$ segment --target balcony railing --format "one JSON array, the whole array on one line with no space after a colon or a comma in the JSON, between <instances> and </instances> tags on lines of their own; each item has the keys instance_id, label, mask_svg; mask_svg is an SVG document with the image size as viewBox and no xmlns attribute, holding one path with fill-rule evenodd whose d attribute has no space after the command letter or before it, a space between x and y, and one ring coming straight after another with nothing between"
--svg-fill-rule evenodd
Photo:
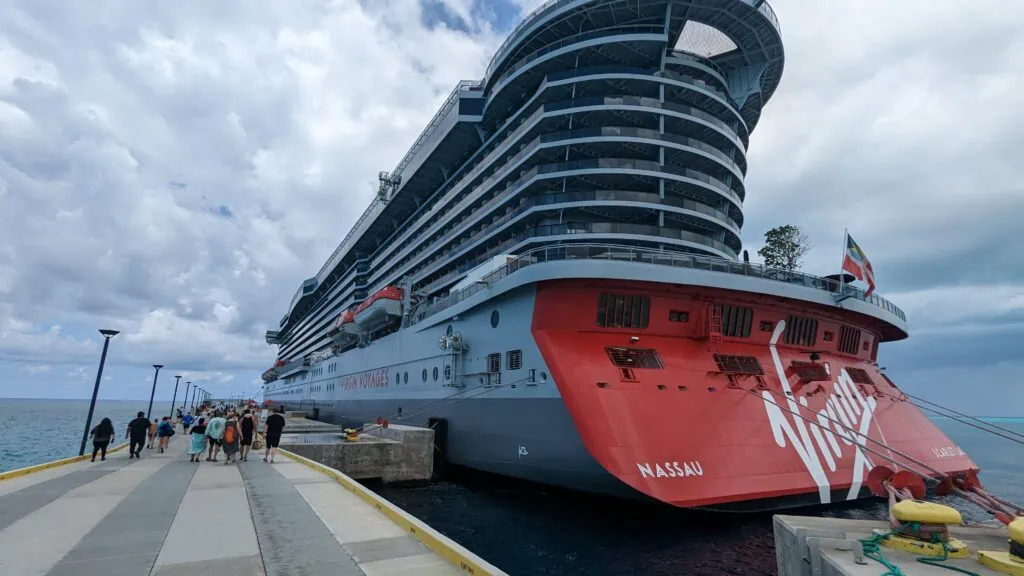
<instances>
[{"instance_id":1,"label":"balcony railing","mask_svg":"<svg viewBox=\"0 0 1024 576\"><path fill-rule=\"evenodd\" d=\"M572 244L555 246L543 246L528 250L519 255L518 259L500 267L482 278L479 282L434 301L416 313L413 321L418 322L464 301L494 283L524 267L539 263L569 260L611 260L703 270L758 278L802 286L832 293L840 291L836 281L804 273L779 270L759 265L700 255L693 255L650 248L604 244ZM889 301L875 294L867 295L864 290L845 284L842 291L844 295L867 303L889 312L905 322L907 318L902 310Z\"/></svg>"}]
</instances>

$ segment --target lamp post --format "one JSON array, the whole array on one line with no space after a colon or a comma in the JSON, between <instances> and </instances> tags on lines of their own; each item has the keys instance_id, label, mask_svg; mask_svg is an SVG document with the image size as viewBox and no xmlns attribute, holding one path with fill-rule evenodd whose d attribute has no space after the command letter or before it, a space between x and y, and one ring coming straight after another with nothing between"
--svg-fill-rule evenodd
<instances>
[{"instance_id":1,"label":"lamp post","mask_svg":"<svg viewBox=\"0 0 1024 576\"><path fill-rule=\"evenodd\" d=\"M181 408L183 412L185 412L188 405L189 387L189 386L192 382L187 382L186 393L183 402L182 408Z\"/></svg>"},{"instance_id":2,"label":"lamp post","mask_svg":"<svg viewBox=\"0 0 1024 576\"><path fill-rule=\"evenodd\" d=\"M176 402L176 396L181 376L182 375L175 375L176 380L174 393L172 399L172 403L171 408L170 417L173 421L174 414L174 410Z\"/></svg>"},{"instance_id":3,"label":"lamp post","mask_svg":"<svg viewBox=\"0 0 1024 576\"><path fill-rule=\"evenodd\" d=\"M118 334L120 331L106 329L102 329L98 331L104 338L104 343L102 351L89 409L81 443L79 456L84 455L86 444L88 437L97 397L110 339Z\"/></svg>"},{"instance_id":4,"label":"lamp post","mask_svg":"<svg viewBox=\"0 0 1024 576\"><path fill-rule=\"evenodd\" d=\"M194 412L196 411L196 404L202 389L197 386L194 389L191 407Z\"/></svg>"},{"instance_id":5,"label":"lamp post","mask_svg":"<svg viewBox=\"0 0 1024 576\"><path fill-rule=\"evenodd\" d=\"M158 378L158 374L163 365L153 365L155 370L153 382L151 390L151 395L147 412L147 421L151 416L152 406L155 393L155 389L157 382Z\"/></svg>"}]
</instances>

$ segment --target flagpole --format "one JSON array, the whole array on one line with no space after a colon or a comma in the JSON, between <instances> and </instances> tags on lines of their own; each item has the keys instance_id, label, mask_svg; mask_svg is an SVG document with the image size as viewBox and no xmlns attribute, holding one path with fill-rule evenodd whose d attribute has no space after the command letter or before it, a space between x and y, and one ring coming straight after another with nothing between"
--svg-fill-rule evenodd
<instances>
[{"instance_id":1,"label":"flagpole","mask_svg":"<svg viewBox=\"0 0 1024 576\"><path fill-rule=\"evenodd\" d=\"M840 269L840 275L839 294L843 294L845 285L845 273L844 266L849 244L848 236L848 228L844 228L844 233L843 250Z\"/></svg>"}]
</instances>

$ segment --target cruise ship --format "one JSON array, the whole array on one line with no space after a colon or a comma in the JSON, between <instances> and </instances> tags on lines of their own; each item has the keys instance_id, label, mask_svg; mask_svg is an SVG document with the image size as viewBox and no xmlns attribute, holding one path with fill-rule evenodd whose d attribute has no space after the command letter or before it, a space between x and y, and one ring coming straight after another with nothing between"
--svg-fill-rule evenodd
<instances>
[{"instance_id":1,"label":"cruise ship","mask_svg":"<svg viewBox=\"0 0 1024 576\"><path fill-rule=\"evenodd\" d=\"M749 140L784 71L784 53L779 22L769 3L761 0L550 0L526 17L499 47L481 80L460 82L395 168L380 173L378 194L316 274L302 282L267 342L278 347L277 362L263 374L265 400L342 424L379 421L413 424L446 422L445 457L454 465L599 494L657 501L675 506L747 511L839 502L868 496L867 475L876 465L896 466L905 455L951 476L978 471L973 461L904 398L876 361L880 345L908 337L907 321L899 307L875 294L833 279L767 268L741 259Z\"/></svg>"}]
</instances>

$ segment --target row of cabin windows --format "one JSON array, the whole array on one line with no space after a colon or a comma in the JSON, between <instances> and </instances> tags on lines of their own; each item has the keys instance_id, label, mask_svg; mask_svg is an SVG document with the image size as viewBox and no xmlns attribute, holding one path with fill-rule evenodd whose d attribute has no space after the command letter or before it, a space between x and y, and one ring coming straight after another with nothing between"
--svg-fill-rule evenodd
<instances>
[{"instance_id":1,"label":"row of cabin windows","mask_svg":"<svg viewBox=\"0 0 1024 576\"><path fill-rule=\"evenodd\" d=\"M641 295L626 295L603 293L599 296L597 312L597 326L609 328L645 328L649 325L650 305L650 297ZM751 334L754 312L751 307L727 305L717 305L722 325L721 330L723 337L748 338ZM787 344L801 346L812 346L816 344L818 335L818 319L790 314L786 320L786 328L783 335L783 341ZM858 329L843 325L840 329L840 337L837 347L838 351L849 354L857 354L860 350L867 351L871 348L867 341L861 342L862 333ZM689 313L685 311L669 310L669 322L689 322ZM771 321L761 321L759 327L762 332L770 332L775 328ZM834 340L834 333L830 331L823 331L822 339L829 342Z\"/></svg>"}]
</instances>

